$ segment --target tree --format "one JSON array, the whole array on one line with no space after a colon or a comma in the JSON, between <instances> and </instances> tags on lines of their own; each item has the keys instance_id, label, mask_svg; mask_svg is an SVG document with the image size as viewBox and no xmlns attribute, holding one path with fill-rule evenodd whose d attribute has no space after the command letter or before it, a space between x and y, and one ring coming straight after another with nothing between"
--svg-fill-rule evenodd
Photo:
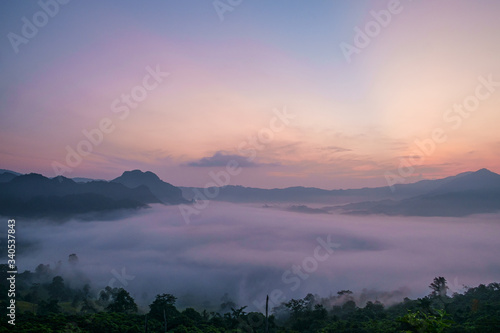
<instances>
[{"instance_id":1,"label":"tree","mask_svg":"<svg viewBox=\"0 0 500 333\"><path fill-rule=\"evenodd\" d=\"M313 315L314 320L324 320L327 318L328 314L327 310L326 310L322 304L317 304L314 306Z\"/></svg>"},{"instance_id":2,"label":"tree","mask_svg":"<svg viewBox=\"0 0 500 333\"><path fill-rule=\"evenodd\" d=\"M202 315L192 308L186 308L182 313L183 315L191 320L195 323L199 323L203 321L203 319Z\"/></svg>"},{"instance_id":3,"label":"tree","mask_svg":"<svg viewBox=\"0 0 500 333\"><path fill-rule=\"evenodd\" d=\"M345 295L348 297L352 297L353 292L349 290L342 290L337 292L338 296L341 297Z\"/></svg>"},{"instance_id":4,"label":"tree","mask_svg":"<svg viewBox=\"0 0 500 333\"><path fill-rule=\"evenodd\" d=\"M436 296L442 297L446 297L447 292L448 288L446 279L443 277L438 277L434 278L433 283L430 284L429 287L432 291L430 296L438 297Z\"/></svg>"},{"instance_id":5,"label":"tree","mask_svg":"<svg viewBox=\"0 0 500 333\"><path fill-rule=\"evenodd\" d=\"M64 279L60 276L56 276L52 279L52 283L48 285L48 291L51 298L58 300L65 300L66 296L66 288L64 283Z\"/></svg>"},{"instance_id":6,"label":"tree","mask_svg":"<svg viewBox=\"0 0 500 333\"><path fill-rule=\"evenodd\" d=\"M45 265L41 264L40 264L35 268L35 272L38 277L42 279L43 279L51 275L52 274L50 266L50 264Z\"/></svg>"},{"instance_id":7,"label":"tree","mask_svg":"<svg viewBox=\"0 0 500 333\"><path fill-rule=\"evenodd\" d=\"M351 300L349 300L342 305L342 310L343 314L350 314L356 311L357 307L355 301Z\"/></svg>"},{"instance_id":8,"label":"tree","mask_svg":"<svg viewBox=\"0 0 500 333\"><path fill-rule=\"evenodd\" d=\"M419 332L440 333L451 327L454 322L446 318L449 315L444 311L437 310L435 315L431 314L427 314L419 311L415 312L409 311L405 316L398 318L398 321L407 325L413 330Z\"/></svg>"},{"instance_id":9,"label":"tree","mask_svg":"<svg viewBox=\"0 0 500 333\"><path fill-rule=\"evenodd\" d=\"M99 302L102 303L107 303L111 299L114 292L116 292L116 288L114 288L114 289L109 286L106 286L105 289L100 292L99 297Z\"/></svg>"},{"instance_id":10,"label":"tree","mask_svg":"<svg viewBox=\"0 0 500 333\"><path fill-rule=\"evenodd\" d=\"M175 303L177 299L174 295L163 293L165 294L160 294L156 295L155 299L152 304L149 305L150 309L149 316L161 322L165 321L164 320L164 312L168 321L175 317L179 316L179 311L175 307Z\"/></svg>"},{"instance_id":11,"label":"tree","mask_svg":"<svg viewBox=\"0 0 500 333\"><path fill-rule=\"evenodd\" d=\"M368 301L363 309L363 313L371 319L378 319L383 317L384 307L384 305L378 301L372 302L373 301Z\"/></svg>"},{"instance_id":12,"label":"tree","mask_svg":"<svg viewBox=\"0 0 500 333\"><path fill-rule=\"evenodd\" d=\"M74 265L78 264L79 260L76 254L70 254L68 258L68 262L72 265Z\"/></svg>"},{"instance_id":13,"label":"tree","mask_svg":"<svg viewBox=\"0 0 500 333\"><path fill-rule=\"evenodd\" d=\"M92 301L87 298L84 298L82 304L80 311L80 312L85 314L88 313L97 313L98 311L92 302Z\"/></svg>"},{"instance_id":14,"label":"tree","mask_svg":"<svg viewBox=\"0 0 500 333\"><path fill-rule=\"evenodd\" d=\"M38 304L38 308L41 314L43 315L51 313L60 313L61 309L58 303L58 300L52 299L48 301L42 301Z\"/></svg>"},{"instance_id":15,"label":"tree","mask_svg":"<svg viewBox=\"0 0 500 333\"><path fill-rule=\"evenodd\" d=\"M122 288L119 288L116 293L112 294L112 301L106 308L109 312L126 313L133 313L138 311L138 307L134 300L126 290Z\"/></svg>"},{"instance_id":16,"label":"tree","mask_svg":"<svg viewBox=\"0 0 500 333\"><path fill-rule=\"evenodd\" d=\"M30 286L29 291L29 293L25 296L25 300L31 302L37 303L39 299L40 284L38 283L34 283Z\"/></svg>"},{"instance_id":17,"label":"tree","mask_svg":"<svg viewBox=\"0 0 500 333\"><path fill-rule=\"evenodd\" d=\"M427 313L431 311L431 308L432 302L430 298L426 296L427 297L419 298L417 299L418 305L423 311L427 312Z\"/></svg>"},{"instance_id":18,"label":"tree","mask_svg":"<svg viewBox=\"0 0 500 333\"><path fill-rule=\"evenodd\" d=\"M90 292L91 288L89 284L85 284L82 289L82 294L84 299L86 299L90 297Z\"/></svg>"},{"instance_id":19,"label":"tree","mask_svg":"<svg viewBox=\"0 0 500 333\"><path fill-rule=\"evenodd\" d=\"M226 292L222 297L221 299L222 303L221 303L219 312L222 314L223 313L230 312L228 311L235 307L237 306L235 302L234 303Z\"/></svg>"},{"instance_id":20,"label":"tree","mask_svg":"<svg viewBox=\"0 0 500 333\"><path fill-rule=\"evenodd\" d=\"M294 318L297 319L300 315L305 309L306 301L305 303L304 299L300 299L296 300L297 299L291 299L290 301L285 303L285 307L288 308L291 313L293 319Z\"/></svg>"}]
</instances>

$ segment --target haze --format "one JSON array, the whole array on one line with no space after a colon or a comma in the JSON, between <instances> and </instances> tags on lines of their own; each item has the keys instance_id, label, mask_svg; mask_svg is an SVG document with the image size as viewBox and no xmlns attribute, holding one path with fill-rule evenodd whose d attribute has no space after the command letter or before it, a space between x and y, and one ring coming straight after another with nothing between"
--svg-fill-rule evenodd
<instances>
[{"instance_id":1,"label":"haze","mask_svg":"<svg viewBox=\"0 0 500 333\"><path fill-rule=\"evenodd\" d=\"M353 290L360 302L377 299L389 304L407 297L422 297L429 293L428 285L436 275L448 278L451 293L461 291L463 286L498 281L500 274L498 235L500 231L499 215L481 215L462 218L415 218L376 216L357 216L295 213L257 206L211 202L208 208L187 226L177 208L157 205L134 216L105 221L71 221L62 225L35 221L18 225L19 243L31 245L17 256L20 270L33 270L39 263L50 264L53 268L60 259L63 263L64 274L70 283L84 281L83 275L91 280L94 292L110 284L115 287L126 287L141 305L148 305L157 293L171 293L179 297L179 305L204 307L218 309L221 297L226 293L238 304L257 308L267 294L276 289L282 292L284 299L303 297L310 292L325 297L344 289ZM305 263L306 257L313 257L318 244L318 237L326 241L329 236L336 246L329 256L323 247L318 253L325 260ZM297 274L289 272L287 281L283 280L283 274L297 264L310 271L306 278L289 280ZM67 256L75 252L80 260L76 270L68 268Z\"/></svg>"}]
</instances>

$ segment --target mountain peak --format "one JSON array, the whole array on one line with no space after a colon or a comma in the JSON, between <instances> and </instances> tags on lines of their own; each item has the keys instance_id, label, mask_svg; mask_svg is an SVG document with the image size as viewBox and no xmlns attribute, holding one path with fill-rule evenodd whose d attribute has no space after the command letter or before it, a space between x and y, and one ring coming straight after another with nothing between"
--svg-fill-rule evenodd
<instances>
[{"instance_id":1,"label":"mountain peak","mask_svg":"<svg viewBox=\"0 0 500 333\"><path fill-rule=\"evenodd\" d=\"M149 171L144 172L140 170L134 170L130 171L126 171L119 177L111 181L120 183L130 188L135 188L142 185L147 186L153 194L165 203L169 203L174 204L186 202L186 200L182 197L182 193L180 189L170 184L163 181L155 174Z\"/></svg>"},{"instance_id":2,"label":"mountain peak","mask_svg":"<svg viewBox=\"0 0 500 333\"><path fill-rule=\"evenodd\" d=\"M126 171L119 177L117 178L130 178L141 179L145 180L146 179L148 180L161 181L159 177L154 173L150 171L148 171L144 172L138 169L137 169L130 171Z\"/></svg>"},{"instance_id":3,"label":"mountain peak","mask_svg":"<svg viewBox=\"0 0 500 333\"><path fill-rule=\"evenodd\" d=\"M23 182L42 181L48 181L49 179L40 174L36 173L28 173L30 174L21 175L15 178L14 179L15 182L19 182L19 183Z\"/></svg>"},{"instance_id":4,"label":"mountain peak","mask_svg":"<svg viewBox=\"0 0 500 333\"><path fill-rule=\"evenodd\" d=\"M52 181L60 183L69 184L71 184L76 183L71 179L66 177L59 175L61 176L57 176L53 178L52 177Z\"/></svg>"},{"instance_id":5,"label":"mountain peak","mask_svg":"<svg viewBox=\"0 0 500 333\"><path fill-rule=\"evenodd\" d=\"M492 180L497 181L495 180L500 180L500 175L489 170L485 168L483 168L464 176L464 178L475 179L488 180Z\"/></svg>"},{"instance_id":6,"label":"mountain peak","mask_svg":"<svg viewBox=\"0 0 500 333\"><path fill-rule=\"evenodd\" d=\"M476 171L472 173L475 173L473 174L488 175L499 175L485 168L483 168Z\"/></svg>"},{"instance_id":7,"label":"mountain peak","mask_svg":"<svg viewBox=\"0 0 500 333\"><path fill-rule=\"evenodd\" d=\"M500 190L500 175L493 172L485 168L483 168L460 177L453 180L443 185L437 189L434 193L459 192L466 191L489 190Z\"/></svg>"}]
</instances>

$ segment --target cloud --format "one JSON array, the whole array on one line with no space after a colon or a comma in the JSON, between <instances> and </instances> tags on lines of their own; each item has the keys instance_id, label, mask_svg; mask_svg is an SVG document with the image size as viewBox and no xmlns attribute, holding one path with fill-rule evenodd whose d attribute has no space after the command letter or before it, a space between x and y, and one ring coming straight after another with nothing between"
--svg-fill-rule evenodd
<instances>
[{"instance_id":1,"label":"cloud","mask_svg":"<svg viewBox=\"0 0 500 333\"><path fill-rule=\"evenodd\" d=\"M261 302L271 290L280 289L286 299L304 297L308 292L325 297L330 293L345 289L353 290L360 303L378 299L389 304L406 296L413 298L429 294L428 285L436 275L446 277L454 292L462 286L498 281L500 273L497 254L500 248L497 238L500 228L497 214L460 218L419 218L376 216L351 216L332 214L317 214L307 215L245 205L212 202L203 213L193 218L190 225L186 225L177 207L156 205L135 215L108 221L70 221L65 224L46 224L41 221L19 225L19 234L23 236L22 244L30 244L22 253L22 269L34 270L39 263L55 265L72 253L76 253L80 260L77 268L91 280L94 293L115 279L114 287L125 287L138 302L146 308L158 293L171 293L179 297L179 305L205 307L204 302L210 301L213 310L218 309L220 297L227 292L240 306L247 305L253 310L255 300ZM338 244L331 255L311 266L318 244L318 237L327 242ZM309 267L306 279L301 279L296 290L292 289L293 284L282 275L294 266ZM123 270L132 277L125 285L114 277ZM318 255L326 256L328 252L321 250ZM73 280L64 275L66 282Z\"/></svg>"},{"instance_id":2,"label":"cloud","mask_svg":"<svg viewBox=\"0 0 500 333\"><path fill-rule=\"evenodd\" d=\"M238 166L243 167L273 166L277 165L275 164L254 163L247 158L239 155L230 154L226 154L222 151L218 151L212 156L202 158L198 160L187 163L187 166L196 167L226 167L229 162L233 161L237 162Z\"/></svg>"},{"instance_id":3,"label":"cloud","mask_svg":"<svg viewBox=\"0 0 500 333\"><path fill-rule=\"evenodd\" d=\"M326 147L318 148L321 150L325 150L332 151L333 153L337 153L351 151L353 150L351 149L335 146L328 146Z\"/></svg>"}]
</instances>

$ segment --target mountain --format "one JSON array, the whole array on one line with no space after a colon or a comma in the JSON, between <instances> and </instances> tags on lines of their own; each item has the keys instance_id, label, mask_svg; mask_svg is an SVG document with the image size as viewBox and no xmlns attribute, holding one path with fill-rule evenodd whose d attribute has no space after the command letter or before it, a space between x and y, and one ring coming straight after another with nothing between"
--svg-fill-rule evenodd
<instances>
[{"instance_id":1,"label":"mountain","mask_svg":"<svg viewBox=\"0 0 500 333\"><path fill-rule=\"evenodd\" d=\"M134 170L132 171L125 171L121 176L114 179L110 182L121 184L129 188L136 188L140 186L145 186L162 202L166 204L173 204L190 203L183 197L181 189L161 180L157 175L149 171L145 172L138 170Z\"/></svg>"},{"instance_id":2,"label":"mountain","mask_svg":"<svg viewBox=\"0 0 500 333\"><path fill-rule=\"evenodd\" d=\"M95 179L80 177L73 177L75 178L70 178L74 181L78 183L86 183L94 181L104 181L101 179Z\"/></svg>"},{"instance_id":3,"label":"mountain","mask_svg":"<svg viewBox=\"0 0 500 333\"><path fill-rule=\"evenodd\" d=\"M485 169L474 172L468 172L436 180L423 180L415 183L394 185L395 192L388 187L330 190L305 187L292 187L281 189L263 189L238 186L225 186L217 188L209 188L209 193L219 192L212 200L236 202L291 203L287 210L311 214L337 211L350 214L376 214L418 216L463 216L480 213L500 212L500 175ZM85 179L74 180L61 176L50 179L38 174L21 175L7 170L1 170L0 175L0 214L14 216L67 216L92 212L112 211L117 209L130 208L135 209L145 207L151 203L177 204L188 203L198 199L195 194L206 192L205 188L179 188L163 181L152 172L143 172L139 170L127 171L110 182ZM310 208L304 203L329 204L322 208Z\"/></svg>"},{"instance_id":4,"label":"mountain","mask_svg":"<svg viewBox=\"0 0 500 333\"><path fill-rule=\"evenodd\" d=\"M5 183L10 181L14 178L22 174L13 171L4 169L0 169L0 183Z\"/></svg>"},{"instance_id":5,"label":"mountain","mask_svg":"<svg viewBox=\"0 0 500 333\"><path fill-rule=\"evenodd\" d=\"M146 186L141 186L131 189L121 184L102 181L96 181L85 183L77 183L70 179L60 176L50 179L39 174L20 175L5 183L0 183L0 214L7 216L50 217L67 217L77 214L110 211L118 209L134 209L146 207L148 203L160 203L159 199L156 198Z\"/></svg>"},{"instance_id":6,"label":"mountain","mask_svg":"<svg viewBox=\"0 0 500 333\"><path fill-rule=\"evenodd\" d=\"M484 191L491 190L496 191L500 189L500 175L483 168L477 171L455 179L449 182L444 184L431 193L434 194L441 194L454 192L473 191Z\"/></svg>"},{"instance_id":7,"label":"mountain","mask_svg":"<svg viewBox=\"0 0 500 333\"><path fill-rule=\"evenodd\" d=\"M22 175L20 173L13 171L4 169L0 169L0 174L9 173L13 174L16 176Z\"/></svg>"},{"instance_id":8,"label":"mountain","mask_svg":"<svg viewBox=\"0 0 500 333\"><path fill-rule=\"evenodd\" d=\"M5 183L10 181L16 177L18 177L14 174L9 172L5 172L0 174L0 183Z\"/></svg>"},{"instance_id":9,"label":"mountain","mask_svg":"<svg viewBox=\"0 0 500 333\"><path fill-rule=\"evenodd\" d=\"M336 194L330 191L316 188L300 187L293 187L282 189L265 189L228 185L229 186L218 187L219 193L213 200L232 202L236 203L255 202L321 202L325 201L330 202L335 195ZM184 197L188 199L195 199L195 192L205 192L204 188L181 187ZM213 193L217 190L213 187L208 188L208 192Z\"/></svg>"},{"instance_id":10,"label":"mountain","mask_svg":"<svg viewBox=\"0 0 500 333\"><path fill-rule=\"evenodd\" d=\"M280 189L264 189L229 185L218 188L219 194L211 200L224 201L238 203L248 203L252 202L265 203L278 203L283 202L303 204L308 203L336 205L359 202L382 200L397 200L410 198L430 192L444 185L469 174L467 172L453 176L435 180L422 180L415 183L394 185L394 191L388 186L372 188L327 190L323 189L307 187L292 187ZM195 198L195 192L204 193L205 188L181 187L184 197L191 200ZM213 194L216 190L211 186L207 191Z\"/></svg>"},{"instance_id":11,"label":"mountain","mask_svg":"<svg viewBox=\"0 0 500 333\"><path fill-rule=\"evenodd\" d=\"M494 213L500 211L500 175L492 172L486 169L482 169L475 172L464 174L440 185L440 186L433 190L421 195L397 201L376 201L356 203L346 205L338 207L335 209L350 214L378 214L393 215L416 216L464 216L482 213Z\"/></svg>"}]
</instances>

